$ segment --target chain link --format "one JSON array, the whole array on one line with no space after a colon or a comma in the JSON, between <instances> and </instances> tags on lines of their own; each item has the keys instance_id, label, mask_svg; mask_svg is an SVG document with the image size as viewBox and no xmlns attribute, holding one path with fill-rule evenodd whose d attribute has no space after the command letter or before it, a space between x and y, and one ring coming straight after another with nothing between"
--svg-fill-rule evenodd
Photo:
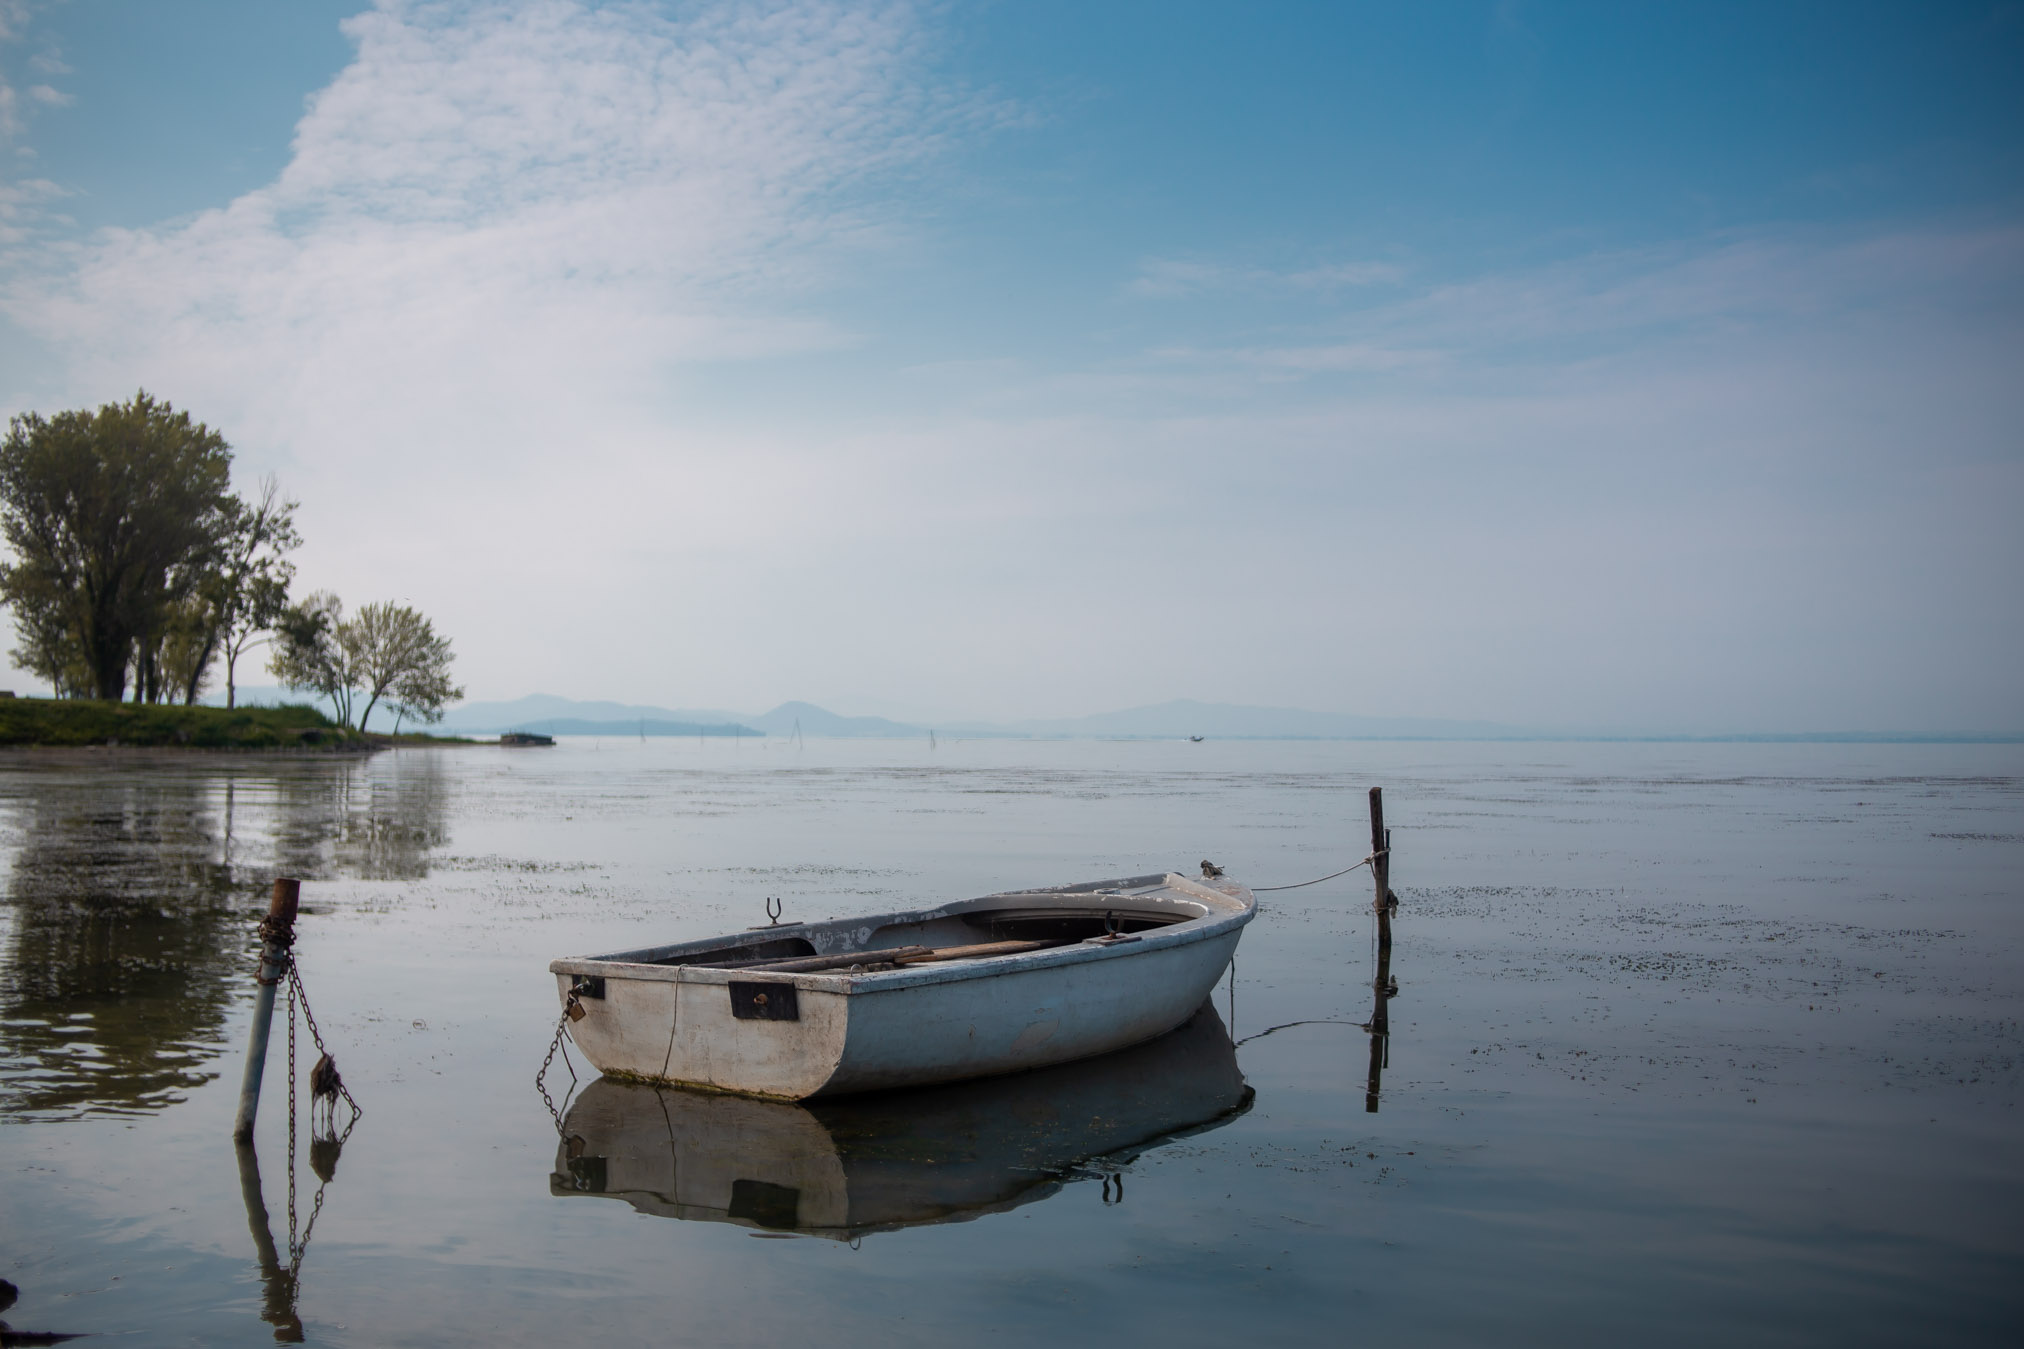
<instances>
[{"instance_id":1,"label":"chain link","mask_svg":"<svg viewBox=\"0 0 2024 1349\"><path fill-rule=\"evenodd\" d=\"M566 1047L571 1012L579 1003L573 991L567 999L563 1012L558 1020L554 1037L535 1079L535 1083L554 1124L558 1137L566 1137L563 1119L563 1110L569 1103L578 1084L578 1079ZM558 1051L561 1052L565 1066L571 1077L571 1087L565 1092L563 1108L557 1107L546 1086L545 1079Z\"/></svg>"},{"instance_id":2,"label":"chain link","mask_svg":"<svg viewBox=\"0 0 2024 1349\"><path fill-rule=\"evenodd\" d=\"M289 1135L288 1152L288 1217L289 1281L293 1287L324 1200L329 1177L321 1172L307 1221L298 1229L296 1162L298 1123L297 1078L297 1019L298 1011L319 1056L316 1087L325 1085L323 1070L328 1068L327 1093L313 1089L311 1105L312 1162L315 1166L319 1127L316 1112L319 1095L329 1094L327 1142L340 1149L364 1113L338 1074L314 1017L295 957L284 939L283 973L276 981L287 983ZM351 1114L341 1133L335 1125L336 1103L341 1096ZM263 921L262 934L266 937L269 924ZM334 1152L330 1165L334 1172Z\"/></svg>"},{"instance_id":3,"label":"chain link","mask_svg":"<svg viewBox=\"0 0 2024 1349\"><path fill-rule=\"evenodd\" d=\"M297 1242L296 1154L297 1122L297 1095L296 1012L298 993L293 954L289 952L284 955L285 965L284 976L288 981L287 1014L289 1126L288 1133L288 1213L291 1280L300 1262L300 1249Z\"/></svg>"}]
</instances>

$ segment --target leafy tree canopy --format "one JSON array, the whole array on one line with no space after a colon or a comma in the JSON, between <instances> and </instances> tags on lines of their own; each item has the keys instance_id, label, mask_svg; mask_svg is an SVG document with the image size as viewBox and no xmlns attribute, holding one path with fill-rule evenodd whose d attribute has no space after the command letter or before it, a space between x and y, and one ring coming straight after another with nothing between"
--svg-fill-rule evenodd
<instances>
[{"instance_id":1,"label":"leafy tree canopy","mask_svg":"<svg viewBox=\"0 0 2024 1349\"><path fill-rule=\"evenodd\" d=\"M119 700L132 677L138 698L194 700L220 647L231 650L277 616L290 572L280 555L300 542L292 526L293 502L281 500L271 480L251 507L230 494L231 451L221 434L141 390L131 401L44 417L30 412L13 419L0 450L0 535L13 551L13 561L0 566L0 599L12 604L21 645L15 659L50 681L59 694Z\"/></svg>"},{"instance_id":2,"label":"leafy tree canopy","mask_svg":"<svg viewBox=\"0 0 2024 1349\"><path fill-rule=\"evenodd\" d=\"M444 706L463 697L463 690L451 682L449 668L454 658L449 640L435 633L430 621L412 608L390 603L366 604L348 620L336 595L319 591L285 612L277 622L278 641L269 668L290 688L312 690L329 699L343 721L350 725L356 707L358 729L364 730L373 709L384 700L403 717L432 722L440 720Z\"/></svg>"}]
</instances>

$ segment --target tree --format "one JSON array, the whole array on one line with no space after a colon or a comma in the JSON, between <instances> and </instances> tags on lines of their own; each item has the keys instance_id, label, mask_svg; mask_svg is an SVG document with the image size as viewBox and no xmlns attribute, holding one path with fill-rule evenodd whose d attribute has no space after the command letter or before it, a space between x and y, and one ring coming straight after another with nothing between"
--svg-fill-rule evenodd
<instances>
[{"instance_id":1,"label":"tree","mask_svg":"<svg viewBox=\"0 0 2024 1349\"><path fill-rule=\"evenodd\" d=\"M83 661L80 645L75 639L70 613L64 595L24 583L10 588L16 626L23 643L10 653L17 665L47 681L58 698L86 698L93 692L90 671Z\"/></svg>"},{"instance_id":2,"label":"tree","mask_svg":"<svg viewBox=\"0 0 2024 1349\"><path fill-rule=\"evenodd\" d=\"M141 391L130 402L42 417L31 412L13 418L0 449L0 531L16 560L0 568L0 597L13 605L27 663L61 688L115 701L124 697L131 667L138 696L154 697L162 691L158 653L176 605L189 596L218 555L228 523L230 449L221 435Z\"/></svg>"},{"instance_id":3,"label":"tree","mask_svg":"<svg viewBox=\"0 0 2024 1349\"><path fill-rule=\"evenodd\" d=\"M179 696L185 704L193 704L207 681L215 648L209 602L200 594L180 599L166 611L148 662L154 677L155 696L148 699L175 702Z\"/></svg>"},{"instance_id":4,"label":"tree","mask_svg":"<svg viewBox=\"0 0 2024 1349\"><path fill-rule=\"evenodd\" d=\"M363 732L373 707L390 693L403 715L439 720L443 704L463 697L463 690L450 683L449 666L454 659L448 640L435 634L430 621L411 608L388 603L363 605L355 619L340 626L340 640L349 652L365 702L357 727Z\"/></svg>"},{"instance_id":5,"label":"tree","mask_svg":"<svg viewBox=\"0 0 2024 1349\"><path fill-rule=\"evenodd\" d=\"M332 592L320 591L308 595L301 603L286 607L275 621L276 638L270 660L270 670L288 688L312 690L330 701L341 722L349 726L352 695L357 682L349 655L338 634L344 615L341 601Z\"/></svg>"},{"instance_id":6,"label":"tree","mask_svg":"<svg viewBox=\"0 0 2024 1349\"><path fill-rule=\"evenodd\" d=\"M206 605L208 624L204 662L221 653L225 656L227 708L236 706L236 661L252 646L268 639L259 635L273 630L287 604L287 588L293 577L293 566L283 556L301 544L292 520L299 503L282 497L276 481L271 475L261 480L259 497L250 505L235 498L220 562L200 589ZM194 703L204 672L198 667L185 691L185 701Z\"/></svg>"},{"instance_id":7,"label":"tree","mask_svg":"<svg viewBox=\"0 0 2024 1349\"><path fill-rule=\"evenodd\" d=\"M410 719L426 724L436 724L444 718L446 704L460 700L464 695L464 690L449 683L446 670L436 671L418 671L396 682L387 706L396 714L394 733L398 736L401 720Z\"/></svg>"},{"instance_id":8,"label":"tree","mask_svg":"<svg viewBox=\"0 0 2024 1349\"><path fill-rule=\"evenodd\" d=\"M454 658L448 639L435 634L431 622L411 608L390 603L366 604L350 619L345 618L341 602L330 592L315 592L298 605L287 607L276 621L277 642L269 668L290 688L312 690L330 700L341 721L352 725L352 710L358 706L357 728L365 731L371 711L384 699L402 716L433 722L441 718L443 705L461 698L464 691L450 682L449 667Z\"/></svg>"}]
</instances>

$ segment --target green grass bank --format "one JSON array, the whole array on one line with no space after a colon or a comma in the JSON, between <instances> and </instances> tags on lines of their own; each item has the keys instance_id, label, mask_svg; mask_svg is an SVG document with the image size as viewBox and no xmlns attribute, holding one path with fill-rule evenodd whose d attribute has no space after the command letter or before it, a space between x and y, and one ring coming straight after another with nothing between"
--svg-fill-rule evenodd
<instances>
[{"instance_id":1,"label":"green grass bank","mask_svg":"<svg viewBox=\"0 0 2024 1349\"><path fill-rule=\"evenodd\" d=\"M312 750L330 752L365 752L392 742L391 737L363 734L339 725L311 706L224 708L17 697L0 699L0 746L82 747L103 746L254 750ZM402 735L400 743L421 742L427 738Z\"/></svg>"}]
</instances>

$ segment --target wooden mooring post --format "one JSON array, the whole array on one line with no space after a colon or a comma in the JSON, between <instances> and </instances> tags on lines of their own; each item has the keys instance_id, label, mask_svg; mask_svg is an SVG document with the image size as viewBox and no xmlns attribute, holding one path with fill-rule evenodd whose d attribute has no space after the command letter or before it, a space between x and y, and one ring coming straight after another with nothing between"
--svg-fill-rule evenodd
<instances>
[{"instance_id":1,"label":"wooden mooring post","mask_svg":"<svg viewBox=\"0 0 2024 1349\"><path fill-rule=\"evenodd\" d=\"M293 935L292 928L298 912L300 882L291 878L275 879L267 916L262 925L263 949L254 1014L250 1030L248 1053L233 1134L235 1140L243 1142L253 1137L276 991L285 974Z\"/></svg>"},{"instance_id":2,"label":"wooden mooring post","mask_svg":"<svg viewBox=\"0 0 2024 1349\"><path fill-rule=\"evenodd\" d=\"M1370 1057L1367 1080L1366 1112L1378 1113L1382 1071L1388 1064L1388 1002L1397 990L1389 970L1392 948L1391 916L1398 902L1389 885L1389 832L1383 820L1382 788L1372 787L1369 793L1371 837L1371 868L1374 880L1374 910L1378 928L1376 969L1373 984L1373 1009L1368 1026L1370 1037Z\"/></svg>"},{"instance_id":3,"label":"wooden mooring post","mask_svg":"<svg viewBox=\"0 0 2024 1349\"><path fill-rule=\"evenodd\" d=\"M1369 809L1371 836L1371 865L1375 895L1374 906L1378 923L1378 944L1381 952L1388 952L1392 942L1391 915L1397 903L1389 885L1389 832L1384 822L1382 787L1372 787L1369 792Z\"/></svg>"}]
</instances>

